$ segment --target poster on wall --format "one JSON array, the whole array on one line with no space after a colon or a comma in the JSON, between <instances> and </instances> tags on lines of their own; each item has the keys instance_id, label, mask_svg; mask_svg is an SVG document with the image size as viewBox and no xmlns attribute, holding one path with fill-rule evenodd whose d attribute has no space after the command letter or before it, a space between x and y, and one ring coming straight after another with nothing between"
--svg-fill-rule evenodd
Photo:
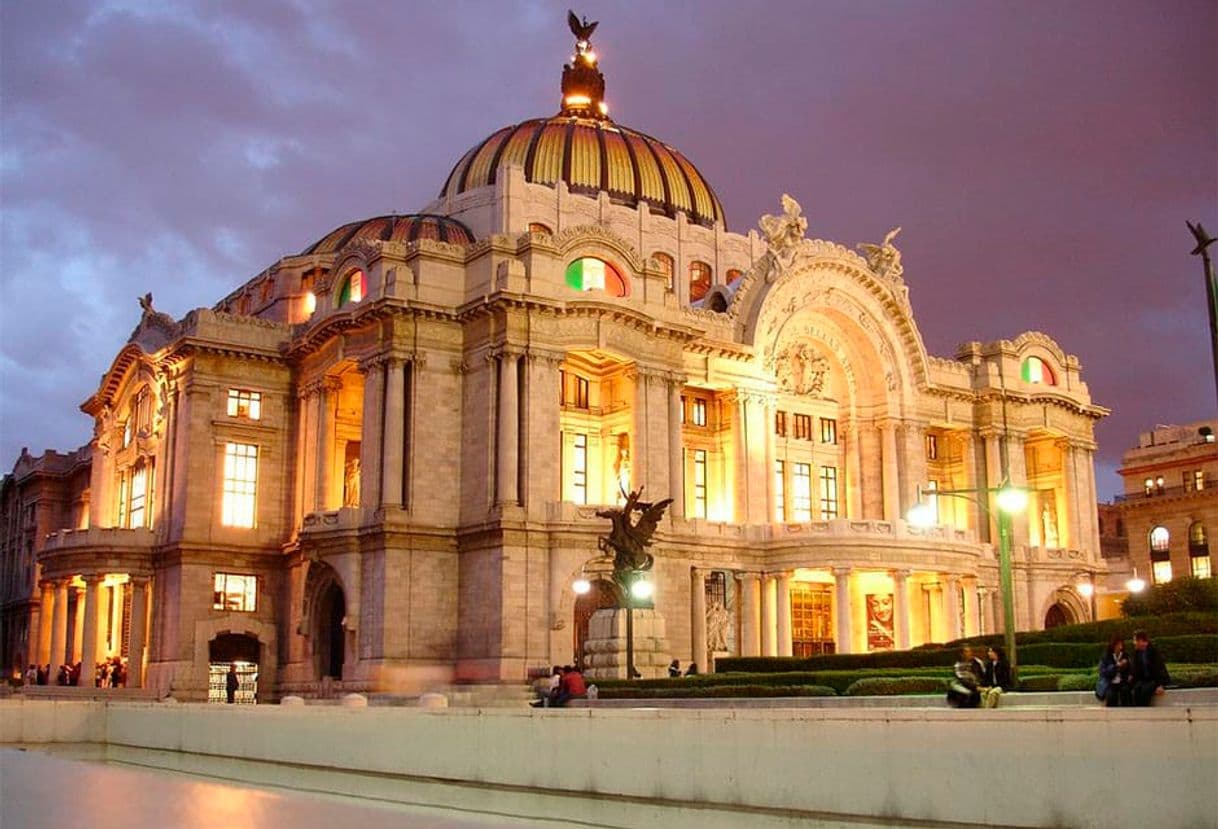
<instances>
[{"instance_id":1,"label":"poster on wall","mask_svg":"<svg viewBox=\"0 0 1218 829\"><path fill-rule=\"evenodd\" d=\"M893 609L893 594L867 594L866 598L867 620L867 634L868 650L891 650L894 646Z\"/></svg>"}]
</instances>

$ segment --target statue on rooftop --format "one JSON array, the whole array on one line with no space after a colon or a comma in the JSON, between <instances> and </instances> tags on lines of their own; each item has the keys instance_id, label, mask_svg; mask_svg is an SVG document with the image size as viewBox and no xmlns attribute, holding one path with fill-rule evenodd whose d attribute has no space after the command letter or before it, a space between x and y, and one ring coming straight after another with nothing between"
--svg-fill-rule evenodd
<instances>
[{"instance_id":1,"label":"statue on rooftop","mask_svg":"<svg viewBox=\"0 0 1218 829\"><path fill-rule=\"evenodd\" d=\"M869 267L880 277L895 278L901 277L903 273L900 251L892 243L893 239L900 233L902 227L896 227L888 232L881 244L863 243L856 246L863 254Z\"/></svg>"},{"instance_id":2,"label":"statue on rooftop","mask_svg":"<svg viewBox=\"0 0 1218 829\"><path fill-rule=\"evenodd\" d=\"M808 224L806 217L802 216L801 206L794 198L787 194L782 194L783 215L765 215L761 217L759 224L775 263L785 268L790 266L798 249L804 240ZM771 280L776 274L771 267Z\"/></svg>"}]
</instances>

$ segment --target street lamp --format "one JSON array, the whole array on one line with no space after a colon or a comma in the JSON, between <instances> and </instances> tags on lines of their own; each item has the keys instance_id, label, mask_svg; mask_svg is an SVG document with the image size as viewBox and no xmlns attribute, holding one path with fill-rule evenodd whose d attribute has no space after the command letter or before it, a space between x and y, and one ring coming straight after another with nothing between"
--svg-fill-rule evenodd
<instances>
[{"instance_id":1,"label":"street lamp","mask_svg":"<svg viewBox=\"0 0 1218 829\"><path fill-rule=\"evenodd\" d=\"M936 489L929 493L935 496L957 497L974 503L989 517L994 517L998 526L1000 585L1004 614L1004 642L1010 666L1012 682L1017 681L1014 596L1012 572L1012 515L1023 511L1027 507L1028 495L1025 489L1013 486L1008 478L999 487L952 490ZM924 528L931 526L935 523L935 510L923 501L923 489L919 486L917 492L917 504L907 512L907 520L911 525ZM983 495L993 494L997 509L994 515Z\"/></svg>"},{"instance_id":2,"label":"street lamp","mask_svg":"<svg viewBox=\"0 0 1218 829\"><path fill-rule=\"evenodd\" d=\"M647 577L647 569L627 566L617 566L617 562L605 556L598 556L586 562L579 575L572 583L571 588L575 594L582 596L590 592L592 585L589 575L599 578L609 577L619 588L621 606L626 612L626 667L628 679L634 679L638 674L634 660L633 613L636 603L644 607L648 606L655 593L654 583Z\"/></svg>"},{"instance_id":3,"label":"street lamp","mask_svg":"<svg viewBox=\"0 0 1218 829\"><path fill-rule=\"evenodd\" d=\"M1082 571L1074 575L1078 580L1075 584L1075 589L1080 595L1089 600L1090 610L1090 620L1093 622L1097 621L1097 604L1095 578L1095 573L1091 571Z\"/></svg>"},{"instance_id":4,"label":"street lamp","mask_svg":"<svg viewBox=\"0 0 1218 829\"><path fill-rule=\"evenodd\" d=\"M1140 593L1146 588L1146 582L1138 576L1136 565L1133 569L1133 577L1126 582L1126 588L1132 593Z\"/></svg>"}]
</instances>

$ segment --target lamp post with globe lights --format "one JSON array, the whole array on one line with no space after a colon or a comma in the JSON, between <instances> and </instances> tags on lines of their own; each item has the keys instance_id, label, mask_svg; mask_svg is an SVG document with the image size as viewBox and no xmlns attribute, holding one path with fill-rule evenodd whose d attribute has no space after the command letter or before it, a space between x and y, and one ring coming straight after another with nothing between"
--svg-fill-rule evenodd
<instances>
[{"instance_id":1,"label":"lamp post with globe lights","mask_svg":"<svg viewBox=\"0 0 1218 829\"><path fill-rule=\"evenodd\" d=\"M1000 589L1003 606L1004 626L1004 644L1010 665L1012 681L1017 681L1017 668L1014 597L1012 569L1012 516L1026 509L1028 498L1026 489L1013 486L1007 478L999 487L952 490L935 489L924 493L919 485L917 503L908 511L907 520L912 526L926 528L938 523L935 509L923 499L924 495L962 498L975 504L988 516L995 517L999 536L999 563ZM993 494L996 510L992 512L986 496Z\"/></svg>"}]
</instances>

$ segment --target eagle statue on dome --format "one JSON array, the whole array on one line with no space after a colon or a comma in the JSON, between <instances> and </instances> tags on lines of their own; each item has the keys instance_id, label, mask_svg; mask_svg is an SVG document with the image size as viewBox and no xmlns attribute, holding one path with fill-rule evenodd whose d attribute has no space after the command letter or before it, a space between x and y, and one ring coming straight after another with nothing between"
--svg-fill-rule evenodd
<instances>
[{"instance_id":1,"label":"eagle statue on dome","mask_svg":"<svg viewBox=\"0 0 1218 829\"><path fill-rule=\"evenodd\" d=\"M864 255L869 267L879 276L897 279L901 277L903 273L900 251L893 245L893 239L901 232L901 227L896 227L888 232L880 244L866 243L860 243L857 247Z\"/></svg>"},{"instance_id":2,"label":"eagle statue on dome","mask_svg":"<svg viewBox=\"0 0 1218 829\"><path fill-rule=\"evenodd\" d=\"M598 25L599 21L588 22L586 16L582 20L571 10L569 10L568 17L569 26L572 33L580 43L587 43Z\"/></svg>"}]
</instances>

